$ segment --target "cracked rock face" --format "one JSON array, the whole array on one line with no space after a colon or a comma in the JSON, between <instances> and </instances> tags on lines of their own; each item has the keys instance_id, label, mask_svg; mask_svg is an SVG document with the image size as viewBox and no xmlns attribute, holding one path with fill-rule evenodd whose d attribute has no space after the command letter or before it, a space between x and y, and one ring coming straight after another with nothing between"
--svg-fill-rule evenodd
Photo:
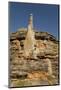
<instances>
[{"instance_id":1,"label":"cracked rock face","mask_svg":"<svg viewBox=\"0 0 61 90\"><path fill-rule=\"evenodd\" d=\"M59 68L59 62L58 47L58 42L55 38L55 37L51 35L46 32L34 32L35 36L34 37L36 44L35 42L34 49L32 50L30 50L30 52L28 56L27 57L24 51L24 43L26 39L27 31L28 30L22 29L24 30L20 30L14 33L11 33L10 38L10 49L9 47L10 51L10 68L9 66L10 70L9 74L10 78L10 87L15 87L26 86L41 85L54 85L60 83L58 82Z\"/></svg>"}]
</instances>

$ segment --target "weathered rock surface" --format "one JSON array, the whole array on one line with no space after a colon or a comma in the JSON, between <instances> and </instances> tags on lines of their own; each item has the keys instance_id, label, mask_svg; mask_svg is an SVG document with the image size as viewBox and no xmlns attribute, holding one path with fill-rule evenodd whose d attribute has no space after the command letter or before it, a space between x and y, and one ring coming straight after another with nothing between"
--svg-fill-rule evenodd
<instances>
[{"instance_id":1,"label":"weathered rock surface","mask_svg":"<svg viewBox=\"0 0 61 90\"><path fill-rule=\"evenodd\" d=\"M36 45L37 43L36 47L36 51L37 53L37 48L39 49L39 53L37 54L36 58L34 57L32 53L27 57L26 56L25 54L24 56L24 41L26 36L27 30L26 31L23 27L23 29L18 31L14 33L11 33L10 38L10 79L11 87L13 87L18 86L16 87L23 86L39 85L52 85L60 83L58 82L59 66L59 57L58 52L59 54L58 49L58 42L55 38L55 37L51 35L46 32L35 32L35 35ZM52 69L51 70L53 71L49 74L48 70ZM51 61L51 65L49 67L49 65ZM25 83L26 82L28 83Z\"/></svg>"}]
</instances>

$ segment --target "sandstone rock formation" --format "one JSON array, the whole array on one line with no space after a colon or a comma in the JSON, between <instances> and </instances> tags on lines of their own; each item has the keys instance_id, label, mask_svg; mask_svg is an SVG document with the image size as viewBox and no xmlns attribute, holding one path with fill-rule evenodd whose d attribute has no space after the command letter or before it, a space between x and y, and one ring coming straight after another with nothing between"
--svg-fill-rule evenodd
<instances>
[{"instance_id":1,"label":"sandstone rock formation","mask_svg":"<svg viewBox=\"0 0 61 90\"><path fill-rule=\"evenodd\" d=\"M29 23L30 23L31 27L30 26L27 28L22 28L20 29L16 32L10 34L10 57L9 55L10 59L10 65L9 69L10 69L9 75L10 79L10 87L14 87L27 86L42 85L55 85L59 83L58 76L59 78L59 53L58 48L59 48L58 44L59 44L55 37L46 32L35 32L39 30L34 30L33 27L31 20L32 20L32 16L31 19ZM29 31L27 30L30 29Z\"/></svg>"},{"instance_id":2,"label":"sandstone rock formation","mask_svg":"<svg viewBox=\"0 0 61 90\"><path fill-rule=\"evenodd\" d=\"M23 32L21 32L21 31L19 32L19 31L17 32L18 33L18 36L16 36L16 31L15 34L12 33L10 37L10 78L11 78L11 81L10 82L11 82L11 84L13 84L13 85L11 85L11 86L15 87L15 86L22 86L22 84L21 84L23 82L26 87L26 83L24 83L25 81L24 81L26 79L26 80L29 80L27 82L29 82L29 83L27 83L28 86L30 86L30 85L36 85L35 83L36 81L33 81L36 80L36 77L39 79L37 80L38 84L37 85L51 85L51 84L58 84L58 74L59 74L58 68L59 68L59 60L58 59L59 59L59 55L58 55L59 52L58 52L58 41L49 35L48 33L46 34L46 32L43 32L41 37L41 32L39 32L37 33L37 32L35 32L35 40L36 40L36 44L35 47L36 48L35 51L29 54L29 56L27 56L24 54L24 41L25 41L25 36L26 36L26 33L27 31L23 31ZM36 54L37 56L36 56L37 58L36 58L33 56L33 53L37 53L37 54ZM50 81L48 81L49 79L48 79L50 75L51 80L53 80L53 81L50 82ZM31 81L31 84L30 84L30 77L31 77L31 80L33 80ZM43 38L43 36L45 34L45 37ZM46 39L49 36L49 38L48 39ZM13 38L13 35L14 35L14 38ZM43 80L45 78L46 80ZM42 82L41 82L41 79L42 79ZM13 83L16 82L16 84ZM20 85L17 84L20 83ZM43 71L44 73L42 73ZM34 73L33 75L32 73ZM19 82L18 80L20 80ZM21 81L22 79L23 81ZM55 80L55 82L53 82ZM22 82L20 83L20 81ZM21 33L22 33L22 36ZM16 81L15 81L16 78ZM38 35L39 34L39 36ZM38 74L38 73L40 73ZM29 76L29 75L31 75ZM35 76L35 75L37 75ZM41 75L43 75L41 76ZM39 80L39 82L38 81ZM17 82L18 81L18 83ZM43 82L43 84L42 83ZM34 83L32 84L32 83ZM35 30L34 30L35 31ZM50 37L51 37L51 38ZM52 39L51 38L52 38ZM38 50L38 51L37 50ZM38 53L37 52L38 52ZM50 64L51 63L51 64ZM34 72L35 72L35 73ZM47 79L46 79L47 78ZM54 80L53 80L54 79ZM28 85L29 84L29 85Z\"/></svg>"}]
</instances>

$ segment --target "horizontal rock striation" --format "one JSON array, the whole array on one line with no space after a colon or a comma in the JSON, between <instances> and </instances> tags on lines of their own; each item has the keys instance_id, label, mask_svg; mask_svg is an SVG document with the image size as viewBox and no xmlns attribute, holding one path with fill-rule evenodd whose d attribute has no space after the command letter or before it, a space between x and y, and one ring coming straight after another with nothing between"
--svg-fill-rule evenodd
<instances>
[{"instance_id":1,"label":"horizontal rock striation","mask_svg":"<svg viewBox=\"0 0 61 90\"><path fill-rule=\"evenodd\" d=\"M10 36L10 57L9 55L10 59L10 70L9 75L10 73L10 79L11 87L19 86L23 86L38 85L49 85L58 84L59 82L58 83L59 69L59 57L58 44L59 44L55 37L46 32L36 32L34 29L35 35L36 44L38 44L39 45L38 50L39 48L39 53L37 53L36 58L34 57L32 53L27 57L24 55L24 41L27 33L27 29L22 28L24 29L18 31L14 33L11 33ZM29 82L26 85L25 81ZM49 70L51 71L53 72L49 72Z\"/></svg>"}]
</instances>

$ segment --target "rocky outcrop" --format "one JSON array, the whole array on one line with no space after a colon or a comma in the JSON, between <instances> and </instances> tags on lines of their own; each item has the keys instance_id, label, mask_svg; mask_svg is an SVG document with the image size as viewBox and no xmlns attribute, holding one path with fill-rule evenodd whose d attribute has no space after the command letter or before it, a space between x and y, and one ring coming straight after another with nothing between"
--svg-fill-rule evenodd
<instances>
[{"instance_id":1,"label":"rocky outcrop","mask_svg":"<svg viewBox=\"0 0 61 90\"><path fill-rule=\"evenodd\" d=\"M34 29L35 35L35 37L36 43L34 52L29 54L29 56L26 56L24 53L24 43L27 32L27 28L26 31L23 27L23 29L18 31L14 33L11 33L10 38L10 73L9 71L10 77L10 82L11 87L27 86L36 85L52 85L60 83L58 82L59 66L59 57L58 52L59 54L58 49L58 42L55 38L55 37L46 32L35 32L35 31ZM37 53L36 56L35 58L33 54ZM25 83L26 82L28 83Z\"/></svg>"},{"instance_id":2,"label":"rocky outcrop","mask_svg":"<svg viewBox=\"0 0 61 90\"><path fill-rule=\"evenodd\" d=\"M35 37L38 41L39 39L46 40L57 41L55 37L52 35L46 32L37 32L37 30L32 30L35 31ZM21 40L25 39L27 31L27 29L26 28L22 28L20 29L18 30L20 31L13 33L11 33L10 36L10 40L18 39Z\"/></svg>"}]
</instances>

